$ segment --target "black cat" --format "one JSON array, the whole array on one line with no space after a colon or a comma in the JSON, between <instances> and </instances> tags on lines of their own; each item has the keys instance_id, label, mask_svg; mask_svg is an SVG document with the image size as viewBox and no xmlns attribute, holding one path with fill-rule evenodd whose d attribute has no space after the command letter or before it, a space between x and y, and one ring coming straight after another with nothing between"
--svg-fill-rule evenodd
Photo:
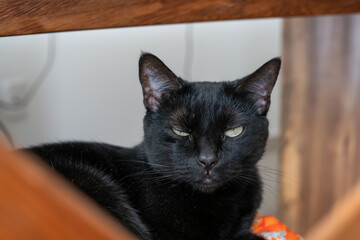
<instances>
[{"instance_id":1,"label":"black cat","mask_svg":"<svg viewBox=\"0 0 360 240\"><path fill-rule=\"evenodd\" d=\"M125 148L99 143L73 142L44 145L27 149L42 158L97 202L139 237L145 240L257 240L264 239L253 234L249 230L261 201L262 187L256 164L263 154L268 135L268 121L266 116L270 103L270 94L277 78L280 67L280 59L276 58L269 61L252 74L235 81L218 83L206 82L188 82L178 77L156 56L144 52L139 61L140 77L144 98L144 104L147 110L144 120L144 141L133 148Z\"/></svg>"}]
</instances>

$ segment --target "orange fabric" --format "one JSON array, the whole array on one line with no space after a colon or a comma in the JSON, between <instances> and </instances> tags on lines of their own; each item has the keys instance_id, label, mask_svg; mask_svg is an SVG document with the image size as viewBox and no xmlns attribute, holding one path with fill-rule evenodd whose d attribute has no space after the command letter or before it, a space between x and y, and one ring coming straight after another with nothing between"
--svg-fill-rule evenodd
<instances>
[{"instance_id":1,"label":"orange fabric","mask_svg":"<svg viewBox=\"0 0 360 240\"><path fill-rule=\"evenodd\" d=\"M303 240L298 234L291 232L289 228L276 219L275 217L271 216L265 216L261 217L256 217L256 218L253 223L251 230L254 233L260 236L265 238L267 240Z\"/></svg>"}]
</instances>

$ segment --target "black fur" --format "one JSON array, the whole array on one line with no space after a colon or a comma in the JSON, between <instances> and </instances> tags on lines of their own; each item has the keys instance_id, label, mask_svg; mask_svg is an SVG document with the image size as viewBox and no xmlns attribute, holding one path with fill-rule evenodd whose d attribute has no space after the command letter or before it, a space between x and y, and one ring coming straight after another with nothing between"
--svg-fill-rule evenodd
<instances>
[{"instance_id":1,"label":"black fur","mask_svg":"<svg viewBox=\"0 0 360 240\"><path fill-rule=\"evenodd\" d=\"M133 148L125 148L99 143L74 142L44 145L27 149L42 158L101 205L139 237L146 240L200 240L226 240L233 239L240 240L263 239L248 232L261 201L261 183L256 166L264 151L268 134L268 122L266 115L270 102L270 94L276 80L280 66L280 59L274 59L268 62L251 75L236 81L219 83L201 82L190 83L177 77L155 56L145 53L140 57L140 80L144 95L144 104L147 110L144 120L144 141ZM227 130L243 126L243 131L239 136L229 137L224 134ZM184 132L184 136L177 135L176 131Z\"/></svg>"}]
</instances>

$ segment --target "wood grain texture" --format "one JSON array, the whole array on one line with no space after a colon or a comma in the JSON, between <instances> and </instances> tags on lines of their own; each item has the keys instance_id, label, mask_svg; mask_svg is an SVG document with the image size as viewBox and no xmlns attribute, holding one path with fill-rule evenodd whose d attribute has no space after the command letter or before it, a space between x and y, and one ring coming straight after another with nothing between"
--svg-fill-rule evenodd
<instances>
[{"instance_id":1,"label":"wood grain texture","mask_svg":"<svg viewBox=\"0 0 360 240\"><path fill-rule=\"evenodd\" d=\"M281 147L282 171L284 175L281 182L282 187L281 206L281 219L290 226L293 231L303 234L332 207L335 201L341 198L356 182L360 177L360 66L360 15L317 17L285 20L284 30L283 67L283 96L282 117L283 129Z\"/></svg>"},{"instance_id":2,"label":"wood grain texture","mask_svg":"<svg viewBox=\"0 0 360 240\"><path fill-rule=\"evenodd\" d=\"M18 155L10 152L0 146L0 239L9 240L15 239L38 240L43 240L84 239L93 240L104 239L114 239L134 240L135 238L124 228L117 223L93 203L69 184L34 159Z\"/></svg>"},{"instance_id":3,"label":"wood grain texture","mask_svg":"<svg viewBox=\"0 0 360 240\"><path fill-rule=\"evenodd\" d=\"M360 0L354 0L290 0L210 0L186 0L182 1L166 0L94 0L37 0L29 1L7 0L0 0L0 36L54 32L76 30L120 27L161 24L193 22L237 19L271 17L304 16L326 14L351 13L360 12Z\"/></svg>"},{"instance_id":4,"label":"wood grain texture","mask_svg":"<svg viewBox=\"0 0 360 240\"><path fill-rule=\"evenodd\" d=\"M305 239L308 240L350 240L359 239L360 233L360 182L358 182L356 186L352 189L344 197L340 199L326 216L310 230Z\"/></svg>"}]
</instances>

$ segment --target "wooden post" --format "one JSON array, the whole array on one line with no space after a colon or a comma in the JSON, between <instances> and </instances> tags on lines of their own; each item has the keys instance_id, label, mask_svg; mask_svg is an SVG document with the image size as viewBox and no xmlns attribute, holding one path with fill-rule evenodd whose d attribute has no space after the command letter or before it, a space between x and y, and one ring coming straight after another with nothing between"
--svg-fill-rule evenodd
<instances>
[{"instance_id":1,"label":"wooden post","mask_svg":"<svg viewBox=\"0 0 360 240\"><path fill-rule=\"evenodd\" d=\"M348 15L346 16L333 16L286 19L284 25L283 72L283 94L282 117L283 130L281 143L282 173L281 219L295 231L303 234L330 209L334 202L345 194L355 183L360 176L360 15Z\"/></svg>"}]
</instances>

